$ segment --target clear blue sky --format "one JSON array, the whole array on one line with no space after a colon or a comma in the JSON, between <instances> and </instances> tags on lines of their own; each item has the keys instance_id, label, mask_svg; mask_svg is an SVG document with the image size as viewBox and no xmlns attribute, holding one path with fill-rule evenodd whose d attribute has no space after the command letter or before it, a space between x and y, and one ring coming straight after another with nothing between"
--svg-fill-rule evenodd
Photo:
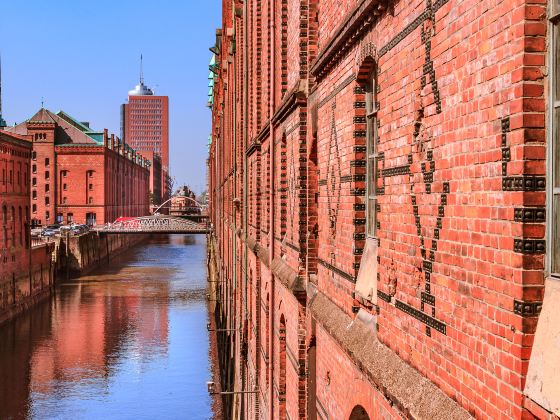
<instances>
[{"instance_id":1,"label":"clear blue sky","mask_svg":"<svg viewBox=\"0 0 560 420\"><path fill-rule=\"evenodd\" d=\"M156 93L170 96L170 166L177 185L190 184L198 193L206 188L205 165L207 154L207 140L210 130L210 111L206 106L208 87L208 65L211 55L208 49L215 42L215 29L221 25L221 0L27 0L22 1L2 1L0 25L0 52L2 59L3 115L9 125L27 119L39 109L43 97L47 108L53 111L62 109L82 121L89 121L94 129L107 128L118 136L120 132L119 105L127 100L127 92L138 83L140 53L144 55L144 72L146 84L156 89Z\"/></svg>"}]
</instances>

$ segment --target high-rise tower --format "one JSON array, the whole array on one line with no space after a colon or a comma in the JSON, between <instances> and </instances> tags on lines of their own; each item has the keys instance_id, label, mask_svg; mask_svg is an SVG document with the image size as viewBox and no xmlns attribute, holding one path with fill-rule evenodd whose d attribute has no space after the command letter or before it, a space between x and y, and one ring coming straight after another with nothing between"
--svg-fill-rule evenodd
<instances>
[{"instance_id":1,"label":"high-rise tower","mask_svg":"<svg viewBox=\"0 0 560 420\"><path fill-rule=\"evenodd\" d=\"M132 90L128 91L128 103L121 106L121 137L132 147L148 158L158 154L161 159L161 166L162 172L160 189L164 198L169 192L167 187L169 176L169 137L168 96L161 96L155 95L153 90L144 84L142 55L140 61L140 71L139 84ZM153 181L159 178L151 174ZM156 192L158 188L152 188L152 193Z\"/></svg>"}]
</instances>

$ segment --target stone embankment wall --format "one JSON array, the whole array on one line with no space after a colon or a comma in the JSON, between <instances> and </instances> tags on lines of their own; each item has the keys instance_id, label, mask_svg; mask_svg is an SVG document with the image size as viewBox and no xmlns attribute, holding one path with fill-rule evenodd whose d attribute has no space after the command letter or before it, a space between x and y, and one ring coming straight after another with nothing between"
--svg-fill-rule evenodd
<instances>
[{"instance_id":1,"label":"stone embankment wall","mask_svg":"<svg viewBox=\"0 0 560 420\"><path fill-rule=\"evenodd\" d=\"M54 271L55 264L52 258L52 254L56 244L52 242L35 247L31 251L30 261L27 266L31 266L31 270L27 269L16 274L15 273L8 277L4 277L0 283L0 324L12 318L22 312L42 299L50 295L55 278Z\"/></svg>"},{"instance_id":2,"label":"stone embankment wall","mask_svg":"<svg viewBox=\"0 0 560 420\"><path fill-rule=\"evenodd\" d=\"M114 257L136 245L147 237L143 235L121 235L90 232L84 235L68 237L68 248L65 237L57 238L52 242L46 243L32 248L30 260L25 269L16 274L2 277L0 281L0 324L14 317L32 306L41 300L50 296L56 281L62 281L66 278L78 277L105 263L109 263Z\"/></svg>"},{"instance_id":3,"label":"stone embankment wall","mask_svg":"<svg viewBox=\"0 0 560 420\"><path fill-rule=\"evenodd\" d=\"M67 273L69 277L76 277L85 274L94 268L104 263L109 263L111 259L141 242L147 237L146 235L116 234L111 234L92 232L87 234L69 238L68 246L67 248L65 236L60 239L56 255L57 265L57 271L60 279L64 279Z\"/></svg>"}]
</instances>

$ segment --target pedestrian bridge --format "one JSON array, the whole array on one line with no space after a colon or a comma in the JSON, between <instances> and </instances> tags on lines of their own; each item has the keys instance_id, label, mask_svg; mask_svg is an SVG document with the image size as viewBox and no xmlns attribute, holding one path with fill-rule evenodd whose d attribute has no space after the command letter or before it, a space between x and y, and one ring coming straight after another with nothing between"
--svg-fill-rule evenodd
<instances>
[{"instance_id":1,"label":"pedestrian bridge","mask_svg":"<svg viewBox=\"0 0 560 420\"><path fill-rule=\"evenodd\" d=\"M201 222L197 222L183 218L159 214L154 215L134 218L129 218L105 225L97 227L95 230L99 232L112 233L121 233L140 234L144 233L179 234L205 234L210 232L208 223Z\"/></svg>"}]
</instances>

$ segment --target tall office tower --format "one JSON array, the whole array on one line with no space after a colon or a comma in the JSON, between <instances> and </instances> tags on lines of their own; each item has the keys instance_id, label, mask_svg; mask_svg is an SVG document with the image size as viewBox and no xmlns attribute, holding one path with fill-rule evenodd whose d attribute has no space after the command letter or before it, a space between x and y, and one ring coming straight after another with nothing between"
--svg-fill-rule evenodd
<instances>
[{"instance_id":1,"label":"tall office tower","mask_svg":"<svg viewBox=\"0 0 560 420\"><path fill-rule=\"evenodd\" d=\"M169 137L168 96L158 96L154 94L153 90L147 87L144 83L141 58L140 77L139 84L132 90L128 92L128 103L121 106L121 135L127 143L141 154L149 155L151 153L161 156L161 176L150 175L152 180L161 179L161 189L163 197L155 197L156 202L168 195L169 163ZM154 194L157 189L151 186L151 190Z\"/></svg>"}]
</instances>

